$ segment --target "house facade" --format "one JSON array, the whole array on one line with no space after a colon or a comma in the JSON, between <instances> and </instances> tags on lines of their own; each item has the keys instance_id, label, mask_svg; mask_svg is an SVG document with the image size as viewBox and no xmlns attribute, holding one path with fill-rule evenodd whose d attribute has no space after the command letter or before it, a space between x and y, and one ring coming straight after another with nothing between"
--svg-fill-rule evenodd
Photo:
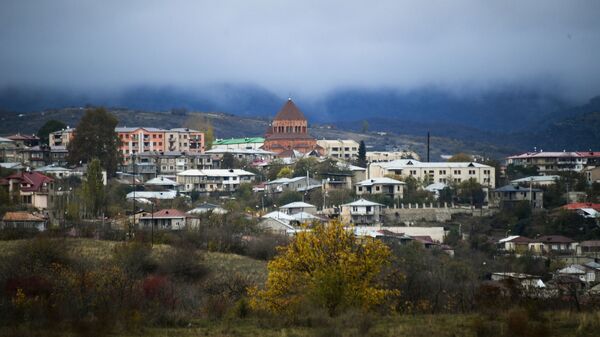
<instances>
[{"instance_id":1,"label":"house facade","mask_svg":"<svg viewBox=\"0 0 600 337\"><path fill-rule=\"evenodd\" d=\"M522 187L518 185L507 185L491 191L490 200L490 205L501 208L512 208L522 202L530 203L531 207L540 209L543 208L543 191L540 189L528 187Z\"/></svg>"},{"instance_id":2,"label":"house facade","mask_svg":"<svg viewBox=\"0 0 600 337\"><path fill-rule=\"evenodd\" d=\"M405 183L401 181L385 177L381 178L376 178L364 180L355 184L355 189L356 195L360 196L365 195L384 195L394 199L402 198L403 196Z\"/></svg>"},{"instance_id":3,"label":"house facade","mask_svg":"<svg viewBox=\"0 0 600 337\"><path fill-rule=\"evenodd\" d=\"M182 192L189 192L196 191L201 193L224 192L232 192L236 191L240 184L253 182L255 177L254 173L239 169L217 169L201 170L193 169L177 173L176 180L180 187Z\"/></svg>"},{"instance_id":4,"label":"house facade","mask_svg":"<svg viewBox=\"0 0 600 337\"><path fill-rule=\"evenodd\" d=\"M0 184L7 186L9 194L12 197L18 196L21 204L28 205L40 210L45 210L52 207L54 192L54 179L38 172L18 172L0 180Z\"/></svg>"},{"instance_id":5,"label":"house facade","mask_svg":"<svg viewBox=\"0 0 600 337\"><path fill-rule=\"evenodd\" d=\"M368 169L368 178L378 178L387 176L412 177L430 183L460 183L472 179L485 187L495 188L495 168L490 166L474 162L421 162L417 160L409 159L402 159L389 162L370 163Z\"/></svg>"},{"instance_id":6,"label":"house facade","mask_svg":"<svg viewBox=\"0 0 600 337\"><path fill-rule=\"evenodd\" d=\"M329 157L347 160L352 160L358 158L358 151L359 143L353 140L329 140L323 139L321 140L317 140L317 144L324 149L324 155Z\"/></svg>"},{"instance_id":7,"label":"house facade","mask_svg":"<svg viewBox=\"0 0 600 337\"><path fill-rule=\"evenodd\" d=\"M376 225L381 223L383 219L383 211L384 205L363 199L360 199L354 202L342 205L340 215L342 222L349 224L360 225Z\"/></svg>"}]
</instances>

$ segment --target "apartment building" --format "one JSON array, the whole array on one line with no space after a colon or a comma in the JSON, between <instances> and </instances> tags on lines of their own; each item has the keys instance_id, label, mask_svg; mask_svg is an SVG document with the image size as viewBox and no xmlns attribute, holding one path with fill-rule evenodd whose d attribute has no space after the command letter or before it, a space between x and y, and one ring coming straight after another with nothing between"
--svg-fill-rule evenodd
<instances>
[{"instance_id":1,"label":"apartment building","mask_svg":"<svg viewBox=\"0 0 600 337\"><path fill-rule=\"evenodd\" d=\"M168 152L166 151L193 152L200 153L204 151L204 134L200 131L184 128L167 129L140 127L117 127L115 129L121 142L121 146L119 150L125 159L138 153L153 151Z\"/></svg>"},{"instance_id":2,"label":"apartment building","mask_svg":"<svg viewBox=\"0 0 600 337\"><path fill-rule=\"evenodd\" d=\"M51 149L61 148L65 149L74 137L75 133L75 128L68 128L61 130L49 133L49 145Z\"/></svg>"},{"instance_id":3,"label":"apartment building","mask_svg":"<svg viewBox=\"0 0 600 337\"><path fill-rule=\"evenodd\" d=\"M531 207L536 208L543 208L543 192L541 189L529 187L524 187L510 184L493 190L490 196L490 204L493 206L503 208L513 208L517 205L522 202L530 203Z\"/></svg>"},{"instance_id":4,"label":"apartment building","mask_svg":"<svg viewBox=\"0 0 600 337\"><path fill-rule=\"evenodd\" d=\"M387 162L404 159L411 159L420 160L420 156L416 152L407 150L401 151L366 151L366 159L368 163L379 162Z\"/></svg>"},{"instance_id":5,"label":"apartment building","mask_svg":"<svg viewBox=\"0 0 600 337\"><path fill-rule=\"evenodd\" d=\"M561 152L529 152L507 157L507 165L524 166L534 166L538 168L540 174L544 175L562 171L571 171L580 172L586 167L591 166L600 165L600 152L596 151L578 152L569 152L565 151Z\"/></svg>"},{"instance_id":6,"label":"apartment building","mask_svg":"<svg viewBox=\"0 0 600 337\"><path fill-rule=\"evenodd\" d=\"M358 151L359 143L353 140L324 140L317 140L317 145L323 148L325 155L329 157L349 160L354 159L358 157Z\"/></svg>"},{"instance_id":7,"label":"apartment building","mask_svg":"<svg viewBox=\"0 0 600 337\"><path fill-rule=\"evenodd\" d=\"M239 169L217 169L201 170L193 169L177 173L176 181L181 187L181 192L189 192L196 191L201 193L224 192L232 192L236 191L240 184L253 182L255 177L254 173Z\"/></svg>"},{"instance_id":8,"label":"apartment building","mask_svg":"<svg viewBox=\"0 0 600 337\"><path fill-rule=\"evenodd\" d=\"M154 175L162 174L163 175L175 175L176 173L191 169L210 169L215 168L215 162L212 155L208 154L192 152L187 152L169 151L165 152L153 151L139 153L135 157L135 161L139 168L144 167L143 169L151 171L150 173ZM127 172L131 172L131 168L127 168ZM137 173L142 172L138 170Z\"/></svg>"},{"instance_id":9,"label":"apartment building","mask_svg":"<svg viewBox=\"0 0 600 337\"><path fill-rule=\"evenodd\" d=\"M368 171L370 179L388 176L413 177L422 181L432 183L442 183L446 184L455 183L460 183L470 179L474 179L483 186L493 188L495 187L495 167L473 162L421 162L417 160L407 159L402 159L389 162L373 163L369 164Z\"/></svg>"}]
</instances>

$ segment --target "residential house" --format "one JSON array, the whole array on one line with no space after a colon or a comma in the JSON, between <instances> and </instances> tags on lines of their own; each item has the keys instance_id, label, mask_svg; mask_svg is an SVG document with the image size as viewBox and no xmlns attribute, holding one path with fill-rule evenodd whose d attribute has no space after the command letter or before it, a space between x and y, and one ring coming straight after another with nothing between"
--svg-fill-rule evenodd
<instances>
[{"instance_id":1,"label":"residential house","mask_svg":"<svg viewBox=\"0 0 600 337\"><path fill-rule=\"evenodd\" d=\"M532 240L530 244L530 250L536 253L542 253L565 254L571 254L576 252L578 243L571 239L567 237L559 235L548 235L544 236L541 236Z\"/></svg>"},{"instance_id":2,"label":"residential house","mask_svg":"<svg viewBox=\"0 0 600 337\"><path fill-rule=\"evenodd\" d=\"M148 204L156 202L162 200L173 200L178 196L178 192L175 190L167 190L163 191L133 191L127 194L126 197L127 200L134 200L137 202Z\"/></svg>"},{"instance_id":3,"label":"residential house","mask_svg":"<svg viewBox=\"0 0 600 337\"><path fill-rule=\"evenodd\" d=\"M592 282L591 278L595 278L595 275L592 271L589 275L583 266L578 264L571 264L571 265L556 271L553 276L569 276L577 278L583 282L588 283Z\"/></svg>"},{"instance_id":4,"label":"residential house","mask_svg":"<svg viewBox=\"0 0 600 337\"><path fill-rule=\"evenodd\" d=\"M8 186L8 191L11 196L18 195L21 203L25 205L29 205L35 208L43 210L51 208L53 200L54 186L53 187L54 179L38 172L18 172L0 180L0 185Z\"/></svg>"},{"instance_id":5,"label":"residential house","mask_svg":"<svg viewBox=\"0 0 600 337\"><path fill-rule=\"evenodd\" d=\"M141 217L139 223L141 228L146 229L150 229L152 228L162 230L180 230L185 229L186 225L186 221L187 215L183 212L179 210L175 209L164 209L157 212L147 215Z\"/></svg>"},{"instance_id":6,"label":"residential house","mask_svg":"<svg viewBox=\"0 0 600 337\"><path fill-rule=\"evenodd\" d=\"M313 189L321 188L322 186L321 182L317 180L303 176L298 177L288 178L281 178L270 181L265 183L265 192L271 194L279 193L290 190L288 191L304 192L309 191Z\"/></svg>"},{"instance_id":7,"label":"residential house","mask_svg":"<svg viewBox=\"0 0 600 337\"><path fill-rule=\"evenodd\" d=\"M317 210L317 207L313 205L303 202L293 202L279 207L280 212L282 212L286 214L291 215L302 212L312 214L316 214Z\"/></svg>"},{"instance_id":8,"label":"residential house","mask_svg":"<svg viewBox=\"0 0 600 337\"><path fill-rule=\"evenodd\" d=\"M398 226L391 226L371 225L369 226L354 226L353 228L357 236L369 236L374 231L385 231L397 234L407 235L413 238L419 238L424 241L430 239L430 241L440 245L443 242L446 235L445 227L438 227Z\"/></svg>"},{"instance_id":9,"label":"residential house","mask_svg":"<svg viewBox=\"0 0 600 337\"><path fill-rule=\"evenodd\" d=\"M294 235L298 230L303 230L300 226L303 224L316 222L323 222L327 220L312 213L300 212L290 214L280 211L273 211L262 216L258 224L258 226L273 233L284 235Z\"/></svg>"},{"instance_id":10,"label":"residential house","mask_svg":"<svg viewBox=\"0 0 600 337\"><path fill-rule=\"evenodd\" d=\"M366 200L362 198L358 200L341 206L341 219L343 223L358 225L371 225L380 224L383 219L383 211L384 205Z\"/></svg>"},{"instance_id":11,"label":"residential house","mask_svg":"<svg viewBox=\"0 0 600 337\"><path fill-rule=\"evenodd\" d=\"M2 219L0 228L4 229L9 228L37 229L39 231L43 231L46 229L47 219L40 215L34 214L27 212L6 212Z\"/></svg>"},{"instance_id":12,"label":"residential house","mask_svg":"<svg viewBox=\"0 0 600 337\"><path fill-rule=\"evenodd\" d=\"M389 162L374 162L369 164L368 171L369 178L383 177L387 176L412 177L429 184L437 182L447 184L452 182L457 184L470 179L473 179L485 187L495 188L495 168L490 166L474 162L422 162L412 159L402 159Z\"/></svg>"},{"instance_id":13,"label":"residential house","mask_svg":"<svg viewBox=\"0 0 600 337\"><path fill-rule=\"evenodd\" d=\"M204 202L193 209L187 212L187 213L191 215L212 214L227 214L228 212L227 210L218 205L213 204L205 202Z\"/></svg>"},{"instance_id":14,"label":"residential house","mask_svg":"<svg viewBox=\"0 0 600 337\"><path fill-rule=\"evenodd\" d=\"M560 176L556 175L549 175L545 176L533 176L516 179L511 181L511 185L532 186L547 186L554 185L558 179L559 180Z\"/></svg>"},{"instance_id":15,"label":"residential house","mask_svg":"<svg viewBox=\"0 0 600 337\"><path fill-rule=\"evenodd\" d=\"M179 185L176 181L168 178L164 176L158 176L158 177L147 180L143 185L151 189L165 190L163 189L172 190L177 190L177 189Z\"/></svg>"},{"instance_id":16,"label":"residential house","mask_svg":"<svg viewBox=\"0 0 600 337\"><path fill-rule=\"evenodd\" d=\"M367 195L382 195L387 196L393 199L398 199L403 197L404 187L405 183L401 181L385 177L381 178L375 178L364 180L359 182L355 185L355 189L356 195L360 196Z\"/></svg>"},{"instance_id":17,"label":"residential house","mask_svg":"<svg viewBox=\"0 0 600 337\"><path fill-rule=\"evenodd\" d=\"M224 148L213 148L213 149L205 151L205 153L212 156L214 161L221 162L225 154L229 154L233 156L237 160L249 163L262 162L270 162L275 156L275 152L267 151L263 149L246 149Z\"/></svg>"},{"instance_id":18,"label":"residential house","mask_svg":"<svg viewBox=\"0 0 600 337\"><path fill-rule=\"evenodd\" d=\"M217 169L201 170L193 169L177 173L176 181L179 183L183 192L189 192L196 191L201 193L224 192L234 192L243 183L249 183L254 182L255 174L241 169Z\"/></svg>"},{"instance_id":19,"label":"residential house","mask_svg":"<svg viewBox=\"0 0 600 337\"><path fill-rule=\"evenodd\" d=\"M515 236L509 236L498 241L498 247L503 250L509 252L513 252L517 253L522 254L529 251L530 247L529 247L532 240L526 237L517 235Z\"/></svg>"},{"instance_id":20,"label":"residential house","mask_svg":"<svg viewBox=\"0 0 600 337\"><path fill-rule=\"evenodd\" d=\"M588 240L586 241L582 241L577 248L577 251L578 255L586 255L599 256L600 254L600 240Z\"/></svg>"},{"instance_id":21,"label":"residential house","mask_svg":"<svg viewBox=\"0 0 600 337\"><path fill-rule=\"evenodd\" d=\"M513 185L509 184L500 188L494 189L491 193L490 204L493 206L503 208L513 208L517 205L523 202L529 203L534 208L543 208L543 192L541 189L529 187L522 187L518 185Z\"/></svg>"},{"instance_id":22,"label":"residential house","mask_svg":"<svg viewBox=\"0 0 600 337\"><path fill-rule=\"evenodd\" d=\"M540 276L536 276L528 274L521 273L507 272L496 272L491 274L491 280L494 281L508 281L506 280L514 281L518 284L524 289L537 288L545 288L546 286L542 280Z\"/></svg>"}]
</instances>

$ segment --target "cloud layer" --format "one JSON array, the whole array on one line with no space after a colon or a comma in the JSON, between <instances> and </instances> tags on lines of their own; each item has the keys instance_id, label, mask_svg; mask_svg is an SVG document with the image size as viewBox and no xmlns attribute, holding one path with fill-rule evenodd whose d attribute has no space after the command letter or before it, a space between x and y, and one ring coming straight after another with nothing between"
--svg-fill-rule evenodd
<instances>
[{"instance_id":1,"label":"cloud layer","mask_svg":"<svg viewBox=\"0 0 600 337\"><path fill-rule=\"evenodd\" d=\"M407 89L432 85L458 90L465 88L484 88L505 83L559 83L560 89L573 96L584 98L600 93L600 19L600 2L593 0L482 1L478 0L424 1L326 1L230 0L210 1L180 0L170 1L136 0L123 1L51 0L5 0L0 3L0 85L34 85L76 88L110 89L138 84L192 86L210 83L257 83L284 97L290 92L317 94L341 87L389 87Z\"/></svg>"}]
</instances>

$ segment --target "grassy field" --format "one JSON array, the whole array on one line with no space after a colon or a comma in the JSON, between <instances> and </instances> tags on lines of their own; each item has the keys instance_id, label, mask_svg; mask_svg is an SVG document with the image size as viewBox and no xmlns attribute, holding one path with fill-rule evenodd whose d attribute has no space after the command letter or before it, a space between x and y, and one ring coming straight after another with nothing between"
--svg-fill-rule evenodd
<instances>
[{"instance_id":1,"label":"grassy field","mask_svg":"<svg viewBox=\"0 0 600 337\"><path fill-rule=\"evenodd\" d=\"M210 269L212 274L219 275L241 274L253 280L260 282L264 281L266 277L266 262L239 255L214 252L205 252L201 256L205 265ZM70 255L75 256L84 256L91 259L103 260L110 258L115 246L124 244L123 242L107 241L101 240L68 238L70 239L51 239L60 245L65 245L68 249ZM20 245L24 244L27 240L14 240L10 241L0 241L0 258L6 256L12 252ZM158 256L173 248L162 244L156 244L153 248L152 254Z\"/></svg>"}]
</instances>

